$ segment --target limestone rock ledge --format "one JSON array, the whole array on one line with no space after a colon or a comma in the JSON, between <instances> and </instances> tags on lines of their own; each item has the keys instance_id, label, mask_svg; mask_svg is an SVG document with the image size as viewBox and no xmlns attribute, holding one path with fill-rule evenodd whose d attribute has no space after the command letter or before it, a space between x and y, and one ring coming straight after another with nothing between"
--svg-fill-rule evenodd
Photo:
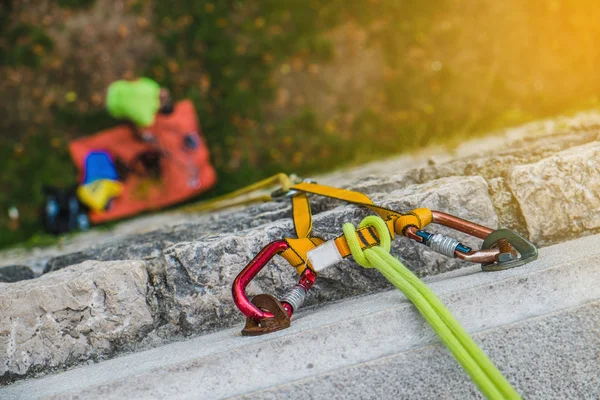
<instances>
[{"instance_id":1,"label":"limestone rock ledge","mask_svg":"<svg viewBox=\"0 0 600 400\"><path fill-rule=\"evenodd\" d=\"M109 356L124 345L135 341L153 328L153 318L146 300L148 289L148 277L144 263L140 261L102 262L88 261L36 279L7 284L0 282L0 379L7 379L11 376L20 375L33 371L73 364L82 360Z\"/></svg>"}]
</instances>

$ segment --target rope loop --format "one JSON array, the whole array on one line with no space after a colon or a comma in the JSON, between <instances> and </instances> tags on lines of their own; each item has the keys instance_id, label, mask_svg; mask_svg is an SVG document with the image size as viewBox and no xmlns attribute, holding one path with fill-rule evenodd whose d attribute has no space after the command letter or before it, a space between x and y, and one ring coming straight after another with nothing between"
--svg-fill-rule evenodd
<instances>
[{"instance_id":1,"label":"rope loop","mask_svg":"<svg viewBox=\"0 0 600 400\"><path fill-rule=\"evenodd\" d=\"M351 223L345 223L343 226L343 232L350 249L352 255L358 264L366 268L373 268L373 266L366 256L361 246L357 235L355 226ZM367 217L362 220L359 226L361 228L371 226L376 230L380 244L377 246L386 252L389 252L391 248L391 237L386 224L381 217L372 215Z\"/></svg>"}]
</instances>

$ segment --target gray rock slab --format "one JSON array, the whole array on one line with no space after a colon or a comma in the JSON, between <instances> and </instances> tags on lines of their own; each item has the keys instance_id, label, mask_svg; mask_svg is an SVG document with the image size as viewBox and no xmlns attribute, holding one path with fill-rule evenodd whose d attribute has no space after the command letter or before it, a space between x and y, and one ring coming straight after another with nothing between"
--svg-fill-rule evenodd
<instances>
[{"instance_id":1,"label":"gray rock slab","mask_svg":"<svg viewBox=\"0 0 600 400\"><path fill-rule=\"evenodd\" d=\"M521 209L532 241L542 243L558 242L568 238L598 231L600 227L600 142L595 142L571 148L539 161L535 163L513 167L507 182Z\"/></svg>"},{"instance_id":2,"label":"gray rock slab","mask_svg":"<svg viewBox=\"0 0 600 400\"><path fill-rule=\"evenodd\" d=\"M0 251L0 266L15 264L25 265L31 268L36 276L40 276L46 268L49 260L68 254L78 253L95 248L112 246L137 235L143 235L158 229L169 229L174 225L195 222L196 216L184 215L177 213L169 214L159 214L145 215L118 223L109 229L105 227L95 228L87 232L76 233L61 237L55 245L45 247L23 248L14 248ZM72 265L87 260L86 258L74 258Z\"/></svg>"},{"instance_id":3,"label":"gray rock slab","mask_svg":"<svg viewBox=\"0 0 600 400\"><path fill-rule=\"evenodd\" d=\"M152 327L153 321L150 309L146 302L148 278L144 263L139 261L103 262L88 261L65 269L59 273L51 273L37 279L8 284L0 283L0 380L41 370L68 365L84 359L110 355L120 343L134 342L136 338Z\"/></svg>"},{"instance_id":4,"label":"gray rock slab","mask_svg":"<svg viewBox=\"0 0 600 400\"><path fill-rule=\"evenodd\" d=\"M536 121L513 127L499 131L507 140L507 144L512 145L521 144L524 140L529 141L541 138L556 137L568 135L570 133L577 133L593 131L600 129L600 113L594 109L589 111L577 113L571 116L564 116ZM465 146L470 147L468 142Z\"/></svg>"},{"instance_id":5,"label":"gray rock slab","mask_svg":"<svg viewBox=\"0 0 600 400\"><path fill-rule=\"evenodd\" d=\"M88 248L51 258L46 265L45 272L53 271L87 260L151 259L160 257L164 249L176 244L193 241L201 242L206 238L212 238L216 236L243 235L254 230L265 230L269 224L282 220L291 221L291 207L288 199L209 214L193 216L194 222L172 226L163 226L157 225L155 230L103 244L98 244ZM486 205L480 213L475 213L470 206L464 206L454 201L478 201L482 204L489 202L488 187L483 179L475 177L450 177L439 181L429 182L422 186L416 185L399 175L377 177L369 176L349 185L351 189L363 191L377 199L385 199L390 206L396 207L400 211L422 206L428 206L449 212L454 212L466 218L475 214L482 224L490 221L497 225L497 219L491 217L495 211ZM316 215L341 205L340 201L314 196L311 199L312 212ZM430 201L422 205L410 200L398 201L405 197L425 199L432 196L438 201ZM339 228L342 224L326 227L330 230Z\"/></svg>"},{"instance_id":6,"label":"gray rock slab","mask_svg":"<svg viewBox=\"0 0 600 400\"><path fill-rule=\"evenodd\" d=\"M490 190L490 192L496 213L499 219L499 226L513 230L525 237L528 237L525 220L517 202L506 183L506 179L501 177L493 178L487 180Z\"/></svg>"},{"instance_id":7,"label":"gray rock slab","mask_svg":"<svg viewBox=\"0 0 600 400\"><path fill-rule=\"evenodd\" d=\"M290 217L291 213L291 207L289 201L283 202L276 201L252 206L240 210L240 208L208 214L190 214L186 216L187 223L180 222L174 225L163 224L164 214L153 226L149 220L143 225L145 229L142 233L130 234L121 233L117 240L100 242L93 246L83 247L76 251L68 252L50 258L45 265L44 272L56 271L67 266L79 263L86 260L100 260L104 261L128 259L151 259L160 257L163 250L175 244L227 232L236 232L253 228L281 218ZM179 221L182 215L174 212L171 216L175 221ZM152 225L154 229L150 229Z\"/></svg>"},{"instance_id":8,"label":"gray rock slab","mask_svg":"<svg viewBox=\"0 0 600 400\"><path fill-rule=\"evenodd\" d=\"M512 167L532 163L551 156L560 151L596 141L600 131L600 127L595 127L576 133L572 132L554 136L523 139L520 143L516 143L512 146L506 145L498 147L489 147L487 151L477 154L471 154L467 156L460 155L449 161L439 164L430 165L405 172L406 178L418 183L422 183L436 179L451 176L465 176L480 175L487 179L505 176Z\"/></svg>"},{"instance_id":9,"label":"gray rock slab","mask_svg":"<svg viewBox=\"0 0 600 400\"><path fill-rule=\"evenodd\" d=\"M247 395L251 398L321 398L328 396L335 398L412 398L415 393L420 398L479 398L476 390L439 342L436 336L402 294L394 290L346 300L299 312L290 329L259 337L240 337L239 327L90 365L42 378L19 382L0 390L0 397L7 400L48 398L73 399L173 399L222 398ZM540 250L540 259L522 267L496 273L482 273L475 267L461 269L426 279L430 287L481 345L525 398L597 398L600 369L598 361L600 322L600 275L596 272L600 257L600 236L590 236Z\"/></svg>"},{"instance_id":10,"label":"gray rock slab","mask_svg":"<svg viewBox=\"0 0 600 400\"><path fill-rule=\"evenodd\" d=\"M34 278L34 273L29 267L20 265L12 265L10 266L0 267L0 282L11 283Z\"/></svg>"}]
</instances>

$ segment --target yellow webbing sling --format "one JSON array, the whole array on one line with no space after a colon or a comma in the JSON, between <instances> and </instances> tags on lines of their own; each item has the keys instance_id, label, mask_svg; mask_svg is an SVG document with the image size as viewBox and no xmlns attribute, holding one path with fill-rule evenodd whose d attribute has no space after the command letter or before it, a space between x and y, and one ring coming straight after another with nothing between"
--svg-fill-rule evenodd
<instances>
[{"instance_id":1,"label":"yellow webbing sling","mask_svg":"<svg viewBox=\"0 0 600 400\"><path fill-rule=\"evenodd\" d=\"M273 195L269 194L261 194L250 196L251 193L267 189L271 187L277 187L283 193L288 192L294 181L294 177L283 173L279 173L275 175L232 192L210 200L182 207L176 211L189 213L198 212L208 212L215 211L236 206L246 205L255 203L266 202L273 200Z\"/></svg>"},{"instance_id":2,"label":"yellow webbing sling","mask_svg":"<svg viewBox=\"0 0 600 400\"><path fill-rule=\"evenodd\" d=\"M324 243L324 239L316 236L311 236L312 226L312 217L308 195L312 194L331 198L366 207L378 214L385 221L392 238L397 234L402 234L409 225L421 229L432 222L432 212L426 208L418 208L407 214L402 214L374 204L370 198L364 194L359 192L312 183L305 182L293 184L294 176L288 176L282 172L273 176L217 198L204 202L183 207L177 211L190 212L209 212L231 207L270 201L274 198L273 194L261 194L250 197L251 193L277 186L280 193L296 193L292 196L293 220L297 238L286 239L290 248L281 254L301 274L307 267L312 269L306 253ZM357 228L357 234L361 239L361 248L366 249L379 244L379 239L377 234L372 228ZM334 240L339 252L344 258L350 256L351 252L346 240L343 235Z\"/></svg>"},{"instance_id":3,"label":"yellow webbing sling","mask_svg":"<svg viewBox=\"0 0 600 400\"><path fill-rule=\"evenodd\" d=\"M407 214L402 214L374 204L370 198L363 193L331 187L314 183L308 183L304 182L291 186L290 190L297 192L292 198L293 218L297 239L286 239L290 248L281 254L300 274L307 268L313 269L308 259L307 252L315 248L324 242L324 239L310 235L312 228L312 217L308 198L308 194L319 195L366 207L378 214L385 222L392 238L397 234L402 234L409 225L421 229L431 223L432 219L431 211L426 208L418 208ZM365 249L379 244L379 239L376 231L369 227L356 229L357 234L361 239L361 247ZM343 235L335 239L335 243L342 257L347 257L352 254L345 238Z\"/></svg>"}]
</instances>

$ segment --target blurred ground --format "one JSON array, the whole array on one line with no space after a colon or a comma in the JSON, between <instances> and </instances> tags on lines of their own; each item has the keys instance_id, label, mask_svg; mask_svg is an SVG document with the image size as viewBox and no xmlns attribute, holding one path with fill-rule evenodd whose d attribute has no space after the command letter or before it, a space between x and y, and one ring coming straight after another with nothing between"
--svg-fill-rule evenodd
<instances>
[{"instance_id":1,"label":"blurred ground","mask_svg":"<svg viewBox=\"0 0 600 400\"><path fill-rule=\"evenodd\" d=\"M171 89L176 98L188 97L194 101L220 177L220 184L208 196L229 190L281 170L306 174L437 143L452 145L482 132L537 118L597 106L600 81L596 72L599 62L595 39L599 33L600 3L587 0L577 2L536 0L475 3L457 0L429 0L402 3L395 0L305 1L249 0L245 1L59 0L6 0L0 4L0 220L0 247L23 241L40 242L38 215L42 184L68 185L76 181L66 150L67 140L115 125L103 109L103 90L112 80L147 75ZM21 214L21 229L9 233L7 209L16 204Z\"/></svg>"}]
</instances>

